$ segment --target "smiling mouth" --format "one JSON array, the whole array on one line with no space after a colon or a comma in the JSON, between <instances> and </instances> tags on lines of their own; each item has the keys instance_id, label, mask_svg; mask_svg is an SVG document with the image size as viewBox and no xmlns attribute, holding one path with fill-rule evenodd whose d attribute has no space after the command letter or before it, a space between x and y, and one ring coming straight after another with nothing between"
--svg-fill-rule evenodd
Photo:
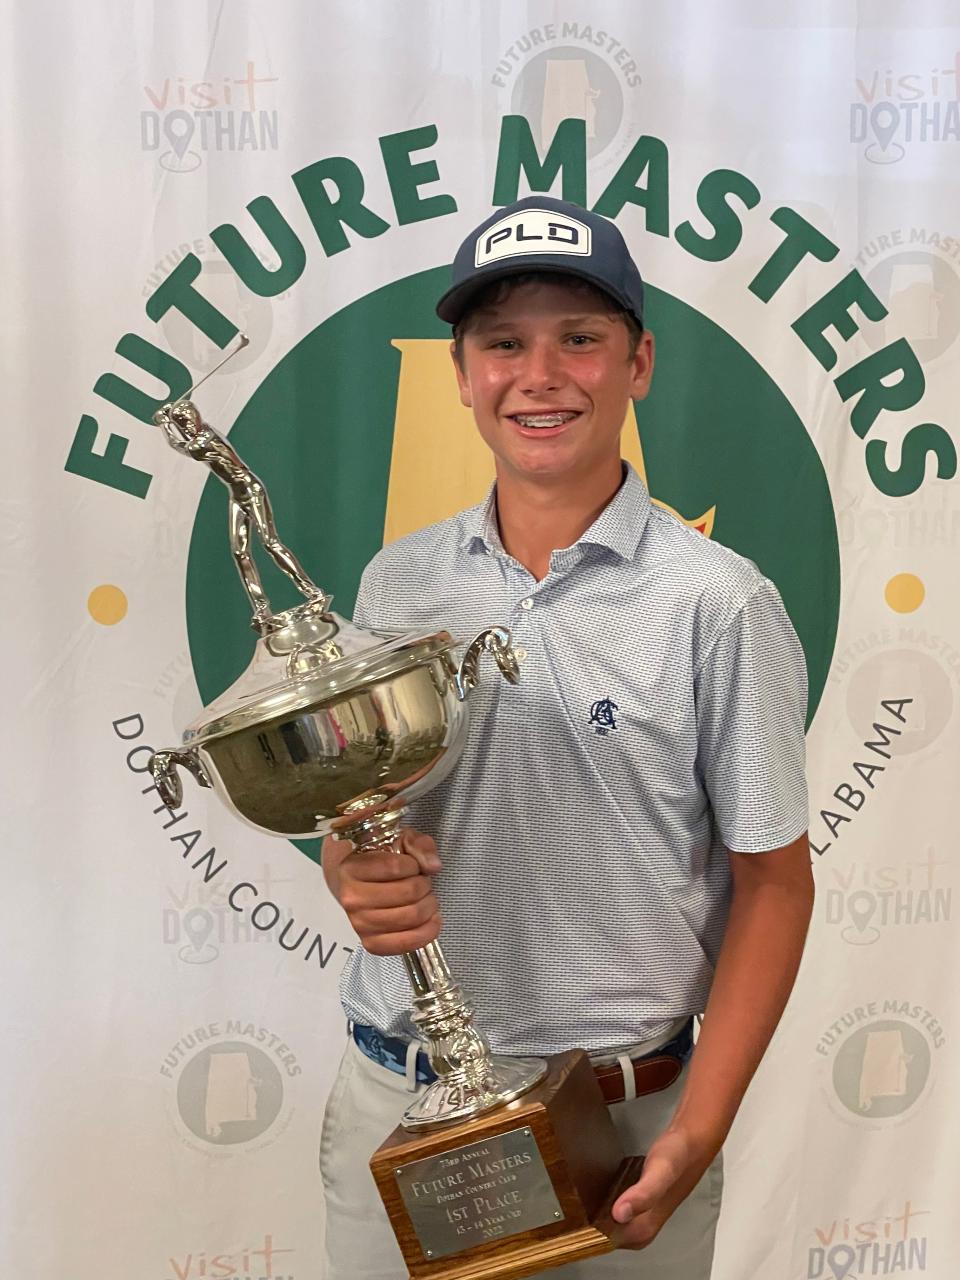
<instances>
[{"instance_id":1,"label":"smiling mouth","mask_svg":"<svg viewBox=\"0 0 960 1280\"><path fill-rule=\"evenodd\" d=\"M556 411L533 414L524 414L518 413L506 415L522 428L538 430L561 427L581 415L578 411Z\"/></svg>"}]
</instances>

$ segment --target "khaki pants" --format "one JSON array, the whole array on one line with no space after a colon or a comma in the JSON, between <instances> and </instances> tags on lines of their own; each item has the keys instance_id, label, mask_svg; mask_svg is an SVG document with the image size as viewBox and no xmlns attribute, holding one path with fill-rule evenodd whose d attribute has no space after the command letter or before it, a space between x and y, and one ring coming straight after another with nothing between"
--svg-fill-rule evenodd
<instances>
[{"instance_id":1,"label":"khaki pants","mask_svg":"<svg viewBox=\"0 0 960 1280\"><path fill-rule=\"evenodd\" d=\"M350 1040L325 1110L321 1142L320 1161L326 1204L325 1263L322 1280L405 1280L408 1274L368 1166L368 1159L397 1124L411 1097L403 1077L368 1059ZM623 1250L542 1273L556 1280L709 1280L722 1191L722 1158L719 1154L696 1188L671 1217L652 1244L643 1250ZM669 1089L610 1107L626 1153L642 1154L667 1124L677 1105L685 1073Z\"/></svg>"}]
</instances>

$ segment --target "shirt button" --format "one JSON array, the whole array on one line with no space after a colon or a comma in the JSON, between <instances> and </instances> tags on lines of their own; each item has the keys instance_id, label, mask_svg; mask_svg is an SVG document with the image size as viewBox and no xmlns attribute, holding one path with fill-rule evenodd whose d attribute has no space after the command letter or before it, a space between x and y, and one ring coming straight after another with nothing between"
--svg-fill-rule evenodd
<instances>
[{"instance_id":1,"label":"shirt button","mask_svg":"<svg viewBox=\"0 0 960 1280\"><path fill-rule=\"evenodd\" d=\"M526 648L518 647L514 649L515 658L520 662L522 662L527 658L528 654Z\"/></svg>"},{"instance_id":2,"label":"shirt button","mask_svg":"<svg viewBox=\"0 0 960 1280\"><path fill-rule=\"evenodd\" d=\"M521 608L528 610L532 609L533 605L533 601L531 598L527 598L521 601Z\"/></svg>"}]
</instances>

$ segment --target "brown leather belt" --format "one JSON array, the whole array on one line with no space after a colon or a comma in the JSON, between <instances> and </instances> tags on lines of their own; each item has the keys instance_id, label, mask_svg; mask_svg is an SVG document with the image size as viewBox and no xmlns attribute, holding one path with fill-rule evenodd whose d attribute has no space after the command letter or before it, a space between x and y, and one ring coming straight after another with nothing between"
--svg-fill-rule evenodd
<instances>
[{"instance_id":1,"label":"brown leather belt","mask_svg":"<svg viewBox=\"0 0 960 1280\"><path fill-rule=\"evenodd\" d=\"M667 1053L630 1062L638 1096L667 1089L680 1075L683 1065L680 1059ZM605 1101L609 1104L625 1101L625 1085L623 1071L619 1062L593 1067Z\"/></svg>"}]
</instances>

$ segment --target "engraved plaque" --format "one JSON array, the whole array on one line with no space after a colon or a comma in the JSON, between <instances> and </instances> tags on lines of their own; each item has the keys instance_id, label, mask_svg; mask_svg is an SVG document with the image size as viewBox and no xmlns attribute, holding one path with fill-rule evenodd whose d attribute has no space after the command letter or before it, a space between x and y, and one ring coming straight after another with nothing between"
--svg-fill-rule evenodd
<instances>
[{"instance_id":1,"label":"engraved plaque","mask_svg":"<svg viewBox=\"0 0 960 1280\"><path fill-rule=\"evenodd\" d=\"M407 1164L396 1173L397 1184L424 1254L429 1258L438 1258L561 1220L563 1214L531 1129L522 1127Z\"/></svg>"}]
</instances>

